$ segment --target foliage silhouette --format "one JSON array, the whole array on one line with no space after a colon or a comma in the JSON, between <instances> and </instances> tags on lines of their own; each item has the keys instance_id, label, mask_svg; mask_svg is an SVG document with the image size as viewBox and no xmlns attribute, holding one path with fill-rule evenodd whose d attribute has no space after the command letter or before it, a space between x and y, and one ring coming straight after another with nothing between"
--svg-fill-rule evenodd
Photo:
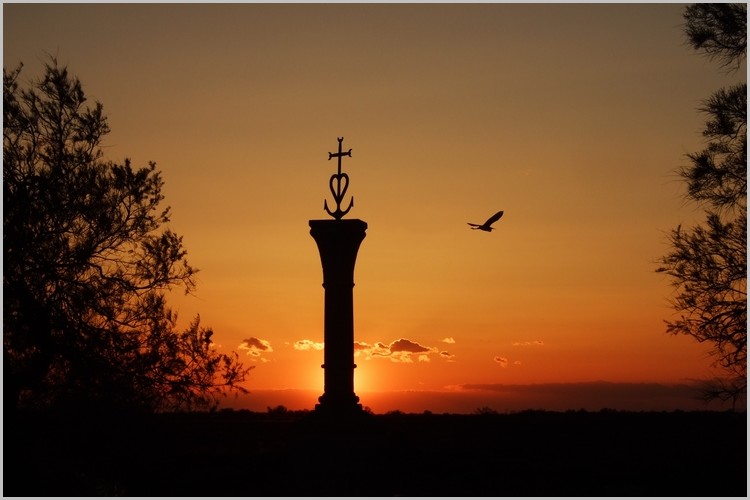
<instances>
[{"instance_id":1,"label":"foliage silhouette","mask_svg":"<svg viewBox=\"0 0 750 500\"><path fill-rule=\"evenodd\" d=\"M705 208L706 222L688 230L679 226L670 233L670 252L660 259L657 271L671 276L676 295L673 300L673 308L680 314L676 320L667 322L668 333L689 335L700 342L709 342L718 364L726 371L726 376L718 378L707 386L705 393L707 399L732 400L733 406L746 395L747 331L747 91L745 82L717 91L705 102L701 110L708 117L703 134L709 142L704 150L686 155L691 162L677 171L687 184L687 197ZM739 68L746 56L746 4L695 4L687 7L684 13L686 35L691 46L712 58L719 58L723 67Z\"/></svg>"},{"instance_id":2,"label":"foliage silhouette","mask_svg":"<svg viewBox=\"0 0 750 500\"><path fill-rule=\"evenodd\" d=\"M690 46L696 50L702 50L712 59L717 58L723 67L738 67L745 56L747 43L746 36L746 4L716 3L701 3L687 6L684 14L685 24L685 30Z\"/></svg>"},{"instance_id":3,"label":"foliage silhouette","mask_svg":"<svg viewBox=\"0 0 750 500\"><path fill-rule=\"evenodd\" d=\"M290 412L289 411L284 405L278 405L274 407L273 408L269 406L268 405L267 410L268 414L273 415L285 415Z\"/></svg>"},{"instance_id":4,"label":"foliage silhouette","mask_svg":"<svg viewBox=\"0 0 750 500\"><path fill-rule=\"evenodd\" d=\"M497 415L499 412L496 410L487 406L483 406L476 409L473 413L476 415Z\"/></svg>"},{"instance_id":5,"label":"foliage silhouette","mask_svg":"<svg viewBox=\"0 0 750 500\"><path fill-rule=\"evenodd\" d=\"M80 82L54 59L45 65L43 77L30 82L27 89L19 86L22 64L12 71L4 71L4 124L3 143L4 209L4 326L4 400L6 410L18 407L126 408L152 411L214 407L220 394L240 388L248 370L238 361L237 354L219 354L211 342L212 330L201 326L197 316L184 331L176 330L176 315L167 307L165 294L174 287L184 287L185 294L193 290L196 270L188 264L182 238L167 228L171 209L161 209L163 180L154 163L135 170L128 159L121 165L103 160L102 140L110 130L100 102L90 107Z\"/></svg>"}]
</instances>

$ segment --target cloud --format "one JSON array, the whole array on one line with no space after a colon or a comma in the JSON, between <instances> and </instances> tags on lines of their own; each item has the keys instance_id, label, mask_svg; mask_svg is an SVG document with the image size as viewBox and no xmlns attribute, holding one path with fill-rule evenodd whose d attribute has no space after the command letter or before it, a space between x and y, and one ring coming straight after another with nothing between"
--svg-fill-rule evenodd
<instances>
[{"instance_id":1,"label":"cloud","mask_svg":"<svg viewBox=\"0 0 750 500\"><path fill-rule=\"evenodd\" d=\"M246 350L248 356L259 357L264 353L269 352L273 352L272 346L268 341L264 340L254 337L249 337L251 338L244 339L240 345L239 345L238 349L242 350Z\"/></svg>"},{"instance_id":2,"label":"cloud","mask_svg":"<svg viewBox=\"0 0 750 500\"><path fill-rule=\"evenodd\" d=\"M368 344L363 342L354 341L354 348L355 352L360 351L364 351L369 349L372 347Z\"/></svg>"},{"instance_id":3,"label":"cloud","mask_svg":"<svg viewBox=\"0 0 750 500\"><path fill-rule=\"evenodd\" d=\"M377 342L373 345L363 342L354 341L354 356L364 355L366 360L372 359L373 356L387 357L391 355L390 348L381 342Z\"/></svg>"},{"instance_id":4,"label":"cloud","mask_svg":"<svg viewBox=\"0 0 750 500\"><path fill-rule=\"evenodd\" d=\"M501 365L502 368L507 368L508 364L508 359L504 357L499 356L495 356L494 359L495 362Z\"/></svg>"},{"instance_id":5,"label":"cloud","mask_svg":"<svg viewBox=\"0 0 750 500\"><path fill-rule=\"evenodd\" d=\"M442 338L441 342L450 344L454 344L455 342L454 338L452 337L447 337L443 339Z\"/></svg>"},{"instance_id":6,"label":"cloud","mask_svg":"<svg viewBox=\"0 0 750 500\"><path fill-rule=\"evenodd\" d=\"M430 352L431 349L423 346L419 344L406 339L401 338L395 341L390 344L389 348L392 353L399 352L406 352L415 353Z\"/></svg>"},{"instance_id":7,"label":"cloud","mask_svg":"<svg viewBox=\"0 0 750 500\"><path fill-rule=\"evenodd\" d=\"M381 342L376 342L374 346L371 351L373 354L383 356L387 356L391 354L390 349L390 348Z\"/></svg>"},{"instance_id":8,"label":"cloud","mask_svg":"<svg viewBox=\"0 0 750 500\"><path fill-rule=\"evenodd\" d=\"M392 353L388 358L393 362L410 363L414 362L410 353L403 351Z\"/></svg>"},{"instance_id":9,"label":"cloud","mask_svg":"<svg viewBox=\"0 0 750 500\"><path fill-rule=\"evenodd\" d=\"M513 346L543 346L544 342L541 340L535 340L533 341L517 341L512 343Z\"/></svg>"},{"instance_id":10,"label":"cloud","mask_svg":"<svg viewBox=\"0 0 750 500\"><path fill-rule=\"evenodd\" d=\"M389 358L392 362L413 363L415 360L421 362L428 362L432 361L431 355L438 354L447 361L452 361L454 357L445 351L440 352L440 350L434 347L425 346L411 340L403 338L400 338L386 345L384 342L376 342L372 345L365 342L354 342L354 346L355 356L364 356L367 361L375 357Z\"/></svg>"},{"instance_id":11,"label":"cloud","mask_svg":"<svg viewBox=\"0 0 750 500\"><path fill-rule=\"evenodd\" d=\"M436 352L437 349L426 347L404 338L401 338L392 342L388 347L391 354L390 359L395 362L412 363L414 360L411 355L416 354L418 355L417 359L421 362L429 362L430 360L428 353Z\"/></svg>"},{"instance_id":12,"label":"cloud","mask_svg":"<svg viewBox=\"0 0 750 500\"><path fill-rule=\"evenodd\" d=\"M320 342L316 342L306 339L305 339L294 342L294 349L303 351L316 350L322 350L324 347L324 343Z\"/></svg>"}]
</instances>

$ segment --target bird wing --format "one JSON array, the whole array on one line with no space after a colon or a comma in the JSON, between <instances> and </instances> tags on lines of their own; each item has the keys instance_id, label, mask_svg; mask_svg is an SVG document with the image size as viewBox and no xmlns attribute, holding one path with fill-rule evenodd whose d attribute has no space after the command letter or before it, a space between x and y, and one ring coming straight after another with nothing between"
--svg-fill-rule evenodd
<instances>
[{"instance_id":1,"label":"bird wing","mask_svg":"<svg viewBox=\"0 0 750 500\"><path fill-rule=\"evenodd\" d=\"M504 212L505 211L499 211L487 220L484 225L488 226L495 222L501 218Z\"/></svg>"}]
</instances>

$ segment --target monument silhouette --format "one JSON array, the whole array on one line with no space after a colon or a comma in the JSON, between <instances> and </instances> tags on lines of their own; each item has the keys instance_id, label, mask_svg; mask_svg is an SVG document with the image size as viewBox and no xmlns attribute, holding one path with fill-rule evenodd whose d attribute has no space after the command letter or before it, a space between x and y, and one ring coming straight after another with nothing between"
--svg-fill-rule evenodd
<instances>
[{"instance_id":1,"label":"monument silhouette","mask_svg":"<svg viewBox=\"0 0 750 500\"><path fill-rule=\"evenodd\" d=\"M340 207L349 185L349 176L341 171L343 156L351 157L351 150L342 151L343 136L338 141L338 153L329 153L329 160L335 157L338 161L338 171L329 179L329 187L336 203L335 211L331 211L324 200L324 209L334 220L309 220L310 232L318 247L323 270L323 286L325 291L324 322L324 392L314 410L320 414L340 416L362 413L362 406L354 391L354 325L353 306L354 268L359 247L366 235L367 223L359 219L341 220L351 209L354 203L353 196L346 211Z\"/></svg>"}]
</instances>

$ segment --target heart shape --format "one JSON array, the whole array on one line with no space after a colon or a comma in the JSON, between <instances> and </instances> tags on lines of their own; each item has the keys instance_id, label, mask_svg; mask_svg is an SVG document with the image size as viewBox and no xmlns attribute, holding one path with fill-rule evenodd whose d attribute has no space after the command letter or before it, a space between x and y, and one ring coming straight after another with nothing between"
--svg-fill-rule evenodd
<instances>
[{"instance_id":1,"label":"heart shape","mask_svg":"<svg viewBox=\"0 0 750 500\"><path fill-rule=\"evenodd\" d=\"M329 186L334 198L337 203L338 207L343 199L348 188L349 180L349 176L345 173L331 175L329 182ZM337 188L338 189L334 190L334 179L337 183ZM342 180L346 182L343 183L343 190L342 187Z\"/></svg>"}]
</instances>

